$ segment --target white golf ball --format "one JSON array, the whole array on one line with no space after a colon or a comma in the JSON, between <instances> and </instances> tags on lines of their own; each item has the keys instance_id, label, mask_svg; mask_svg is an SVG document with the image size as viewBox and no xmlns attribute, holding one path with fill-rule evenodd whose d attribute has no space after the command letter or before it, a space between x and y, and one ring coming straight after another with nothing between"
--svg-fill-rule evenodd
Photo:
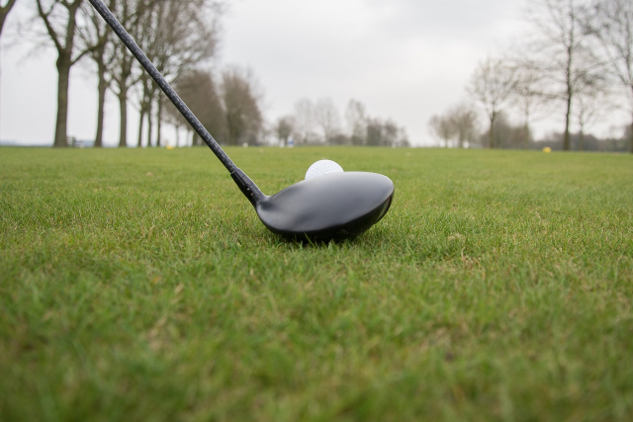
<instances>
[{"instance_id":1,"label":"white golf ball","mask_svg":"<svg viewBox=\"0 0 633 422\"><path fill-rule=\"evenodd\" d=\"M310 166L306 173L305 180L311 179L311 178L333 173L340 173L344 171L340 165L333 161L329 160L319 160Z\"/></svg>"}]
</instances>

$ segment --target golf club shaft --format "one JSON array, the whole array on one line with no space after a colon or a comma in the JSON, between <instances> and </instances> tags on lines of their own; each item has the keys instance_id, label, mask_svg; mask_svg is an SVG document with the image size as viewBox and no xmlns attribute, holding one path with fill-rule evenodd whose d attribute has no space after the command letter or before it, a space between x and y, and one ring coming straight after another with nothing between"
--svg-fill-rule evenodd
<instances>
[{"instance_id":1,"label":"golf club shaft","mask_svg":"<svg viewBox=\"0 0 633 422\"><path fill-rule=\"evenodd\" d=\"M89 0L92 5L108 24L161 89L179 111L227 169L242 192L253 205L265 196L250 178L236 166L211 135L168 83L126 30L103 2L102 0Z\"/></svg>"}]
</instances>

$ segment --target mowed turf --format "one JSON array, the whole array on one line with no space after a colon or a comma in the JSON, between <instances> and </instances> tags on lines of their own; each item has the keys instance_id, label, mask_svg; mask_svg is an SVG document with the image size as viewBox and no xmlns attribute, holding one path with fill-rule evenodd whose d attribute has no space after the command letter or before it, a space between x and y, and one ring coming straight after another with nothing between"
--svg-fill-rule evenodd
<instances>
[{"instance_id":1,"label":"mowed turf","mask_svg":"<svg viewBox=\"0 0 633 422\"><path fill-rule=\"evenodd\" d=\"M317 245L288 242L266 230L223 168L208 149L83 150L0 149L0 421L113 420L176 421L243 420L274 421L311 420L483 420L532 421L633 420L633 155L363 148L228 149L229 154L269 195L300 180L312 161L330 157L348 170L374 171L391 177L397 190L392 209L381 222L355 241Z\"/></svg>"}]
</instances>

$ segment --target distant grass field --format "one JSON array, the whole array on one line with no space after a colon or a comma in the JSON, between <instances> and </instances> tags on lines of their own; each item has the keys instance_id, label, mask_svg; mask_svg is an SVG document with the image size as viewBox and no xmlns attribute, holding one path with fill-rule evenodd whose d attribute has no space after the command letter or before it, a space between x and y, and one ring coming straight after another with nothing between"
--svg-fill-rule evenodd
<instances>
[{"instance_id":1,"label":"distant grass field","mask_svg":"<svg viewBox=\"0 0 633 422\"><path fill-rule=\"evenodd\" d=\"M272 148L227 149L229 154L269 195L301 179L308 166L319 158L332 158L348 170L376 171L391 177L397 187L393 206L383 221L354 241L315 246L288 242L267 231L213 155L207 149L147 150L65 150L1 148L0 153L0 421L115 420L174 421L245 420L272 421L313 420L487 420L532 421L633 420L633 156L623 155L420 149Z\"/></svg>"}]
</instances>

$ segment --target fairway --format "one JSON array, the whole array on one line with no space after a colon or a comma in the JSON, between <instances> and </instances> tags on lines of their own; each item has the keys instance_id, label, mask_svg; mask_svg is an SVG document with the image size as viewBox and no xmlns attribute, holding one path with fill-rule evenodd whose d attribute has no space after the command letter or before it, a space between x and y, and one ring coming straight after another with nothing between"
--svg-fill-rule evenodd
<instances>
[{"instance_id":1,"label":"fairway","mask_svg":"<svg viewBox=\"0 0 633 422\"><path fill-rule=\"evenodd\" d=\"M356 240L315 245L285 241L266 229L219 162L208 149L0 149L0 421L117 420L170 421L248 420L269 421L320 420L485 420L530 421L633 420L633 155L622 155L512 151L320 147L316 148L227 148L228 155L269 195L300 180L311 163L324 157L338 162L344 169L382 173L395 181L395 201L385 218Z\"/></svg>"}]
</instances>

